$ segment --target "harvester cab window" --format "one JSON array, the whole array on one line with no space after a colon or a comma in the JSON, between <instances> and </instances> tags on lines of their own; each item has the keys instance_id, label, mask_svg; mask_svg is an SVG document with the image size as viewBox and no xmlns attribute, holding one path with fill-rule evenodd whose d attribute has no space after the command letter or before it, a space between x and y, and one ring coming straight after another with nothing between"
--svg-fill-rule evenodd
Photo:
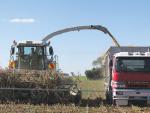
<instances>
[{"instance_id":1,"label":"harvester cab window","mask_svg":"<svg viewBox=\"0 0 150 113\"><path fill-rule=\"evenodd\" d=\"M33 49L35 48L31 48L31 52L29 54L32 60L36 60L38 56L38 53Z\"/></svg>"},{"instance_id":2,"label":"harvester cab window","mask_svg":"<svg viewBox=\"0 0 150 113\"><path fill-rule=\"evenodd\" d=\"M33 70L40 70L44 69L44 54L43 47L20 47L20 53L19 58L20 62L19 67L20 69Z\"/></svg>"}]
</instances>

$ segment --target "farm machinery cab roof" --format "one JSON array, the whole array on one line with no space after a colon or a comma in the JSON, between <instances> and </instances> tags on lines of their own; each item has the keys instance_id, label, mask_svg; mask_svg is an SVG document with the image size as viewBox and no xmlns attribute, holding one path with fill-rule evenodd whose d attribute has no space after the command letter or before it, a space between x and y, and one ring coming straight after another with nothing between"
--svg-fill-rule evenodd
<instances>
[{"instance_id":1,"label":"farm machinery cab roof","mask_svg":"<svg viewBox=\"0 0 150 113\"><path fill-rule=\"evenodd\" d=\"M48 46L50 44L50 40L49 43L47 43L43 41L19 41L17 45L18 46ZM15 42L15 41L14 40L14 42Z\"/></svg>"},{"instance_id":2,"label":"farm machinery cab roof","mask_svg":"<svg viewBox=\"0 0 150 113\"><path fill-rule=\"evenodd\" d=\"M33 70L36 70L35 73L39 73L40 70L45 70L49 68L55 68L55 65L56 61L54 61L54 58L56 58L56 55L53 59L53 49L50 45L50 41L47 43L43 41L19 41L18 44L15 40L13 41L14 45L11 46L10 56L9 65L10 68L14 68L19 69L17 70L23 74L27 73ZM15 54L15 48L18 48L18 53L16 52ZM49 54L47 53L47 49L49 46Z\"/></svg>"}]
</instances>

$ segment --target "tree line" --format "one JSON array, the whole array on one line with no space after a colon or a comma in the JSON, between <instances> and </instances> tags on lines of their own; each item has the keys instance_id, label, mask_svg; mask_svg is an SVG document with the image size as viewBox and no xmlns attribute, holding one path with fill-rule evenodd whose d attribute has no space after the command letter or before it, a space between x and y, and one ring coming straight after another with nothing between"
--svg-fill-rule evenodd
<instances>
[{"instance_id":1,"label":"tree line","mask_svg":"<svg viewBox=\"0 0 150 113\"><path fill-rule=\"evenodd\" d=\"M98 79L103 78L103 70L104 68L103 57L98 57L97 59L92 62L93 68L90 70L86 70L85 73L86 77L87 75L87 78L92 79Z\"/></svg>"}]
</instances>

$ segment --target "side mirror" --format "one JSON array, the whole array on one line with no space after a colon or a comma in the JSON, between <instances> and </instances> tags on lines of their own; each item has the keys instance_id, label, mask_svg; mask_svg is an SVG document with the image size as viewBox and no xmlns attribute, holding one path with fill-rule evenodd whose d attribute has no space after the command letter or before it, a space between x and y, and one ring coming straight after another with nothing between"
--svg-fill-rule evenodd
<instances>
[{"instance_id":1,"label":"side mirror","mask_svg":"<svg viewBox=\"0 0 150 113\"><path fill-rule=\"evenodd\" d=\"M11 55L15 53L15 47L11 47Z\"/></svg>"},{"instance_id":2,"label":"side mirror","mask_svg":"<svg viewBox=\"0 0 150 113\"><path fill-rule=\"evenodd\" d=\"M49 54L52 55L53 55L53 49L51 45L49 49Z\"/></svg>"},{"instance_id":3,"label":"side mirror","mask_svg":"<svg viewBox=\"0 0 150 113\"><path fill-rule=\"evenodd\" d=\"M112 59L110 59L109 62L109 66L113 66Z\"/></svg>"}]
</instances>

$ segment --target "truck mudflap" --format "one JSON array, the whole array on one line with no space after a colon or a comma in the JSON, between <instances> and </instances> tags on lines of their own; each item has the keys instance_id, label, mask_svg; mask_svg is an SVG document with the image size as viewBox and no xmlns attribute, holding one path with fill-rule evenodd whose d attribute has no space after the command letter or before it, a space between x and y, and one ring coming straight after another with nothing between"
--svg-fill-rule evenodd
<instances>
[{"instance_id":1,"label":"truck mudflap","mask_svg":"<svg viewBox=\"0 0 150 113\"><path fill-rule=\"evenodd\" d=\"M147 104L150 104L150 90L148 89L114 89L113 92L113 99L116 105L127 105L128 104L128 100L147 100Z\"/></svg>"}]
</instances>

